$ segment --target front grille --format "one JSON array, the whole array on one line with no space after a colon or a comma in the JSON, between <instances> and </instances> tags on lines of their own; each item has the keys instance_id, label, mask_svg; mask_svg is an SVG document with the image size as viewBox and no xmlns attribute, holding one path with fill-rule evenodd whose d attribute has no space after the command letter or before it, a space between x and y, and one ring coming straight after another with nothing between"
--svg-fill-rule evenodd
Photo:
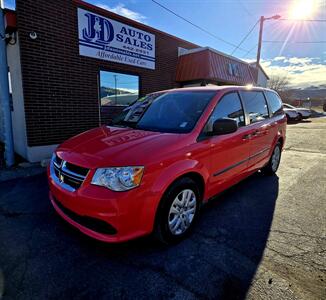
<instances>
[{"instance_id":1,"label":"front grille","mask_svg":"<svg viewBox=\"0 0 326 300\"><path fill-rule=\"evenodd\" d=\"M73 172L75 172L77 174L84 176L86 176L89 170L89 169L75 165L68 162L66 162L66 168Z\"/></svg>"},{"instance_id":2,"label":"front grille","mask_svg":"<svg viewBox=\"0 0 326 300\"><path fill-rule=\"evenodd\" d=\"M62 163L62 159L60 158L56 155L55 156L53 160L53 162L56 166L60 167Z\"/></svg>"},{"instance_id":3,"label":"front grille","mask_svg":"<svg viewBox=\"0 0 326 300\"><path fill-rule=\"evenodd\" d=\"M60 183L63 183L69 186L73 189L75 190L79 188L81 186L85 179L88 173L89 169L82 167L78 166L63 160L56 155L55 155L53 159L53 162L54 176L56 176Z\"/></svg>"},{"instance_id":4,"label":"front grille","mask_svg":"<svg viewBox=\"0 0 326 300\"><path fill-rule=\"evenodd\" d=\"M104 234L113 235L117 233L117 231L113 226L106 222L102 220L87 216L82 216L77 214L64 206L54 197L53 196L53 200L55 203L64 214L72 220L81 225L87 228L96 232Z\"/></svg>"}]
</instances>

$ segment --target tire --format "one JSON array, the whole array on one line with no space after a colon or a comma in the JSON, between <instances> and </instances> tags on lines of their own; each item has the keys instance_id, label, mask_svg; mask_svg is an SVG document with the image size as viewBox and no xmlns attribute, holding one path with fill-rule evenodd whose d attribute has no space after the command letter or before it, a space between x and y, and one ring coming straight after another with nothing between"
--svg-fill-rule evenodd
<instances>
[{"instance_id":1,"label":"tire","mask_svg":"<svg viewBox=\"0 0 326 300\"><path fill-rule=\"evenodd\" d=\"M302 121L303 118L301 113L298 113L298 118L297 119L298 121Z\"/></svg>"},{"instance_id":2,"label":"tire","mask_svg":"<svg viewBox=\"0 0 326 300\"><path fill-rule=\"evenodd\" d=\"M281 148L282 150L281 144L279 141L275 146L273 150L272 154L269 161L266 166L262 169L262 172L266 175L274 175L277 171L280 163L281 157Z\"/></svg>"},{"instance_id":3,"label":"tire","mask_svg":"<svg viewBox=\"0 0 326 300\"><path fill-rule=\"evenodd\" d=\"M201 198L198 187L194 181L188 177L184 177L174 182L167 190L162 199L158 208L154 230L154 237L162 243L167 245L177 243L189 235L198 217L201 202ZM188 199L188 206L186 205L186 201L182 199ZM183 194L185 198L182 198ZM193 214L191 213L193 208Z\"/></svg>"}]
</instances>

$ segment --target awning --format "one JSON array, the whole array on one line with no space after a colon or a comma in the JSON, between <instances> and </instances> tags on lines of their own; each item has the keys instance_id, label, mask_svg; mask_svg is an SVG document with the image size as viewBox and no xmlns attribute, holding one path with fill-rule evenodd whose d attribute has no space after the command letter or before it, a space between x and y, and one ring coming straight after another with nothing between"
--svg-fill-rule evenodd
<instances>
[{"instance_id":1,"label":"awning","mask_svg":"<svg viewBox=\"0 0 326 300\"><path fill-rule=\"evenodd\" d=\"M179 56L176 73L176 82L192 82L201 81L214 82L226 84L242 85L255 84L254 74L251 73L256 69L247 63L231 56L222 53L208 47L206 48L202 48L190 50Z\"/></svg>"}]
</instances>

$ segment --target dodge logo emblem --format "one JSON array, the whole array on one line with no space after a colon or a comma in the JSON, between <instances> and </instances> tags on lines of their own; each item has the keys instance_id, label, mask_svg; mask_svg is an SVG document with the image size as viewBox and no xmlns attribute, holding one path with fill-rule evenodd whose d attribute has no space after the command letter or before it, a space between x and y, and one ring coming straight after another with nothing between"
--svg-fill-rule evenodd
<instances>
[{"instance_id":1,"label":"dodge logo emblem","mask_svg":"<svg viewBox=\"0 0 326 300\"><path fill-rule=\"evenodd\" d=\"M59 179L61 183L64 181L64 176L61 174L59 174Z\"/></svg>"}]
</instances>

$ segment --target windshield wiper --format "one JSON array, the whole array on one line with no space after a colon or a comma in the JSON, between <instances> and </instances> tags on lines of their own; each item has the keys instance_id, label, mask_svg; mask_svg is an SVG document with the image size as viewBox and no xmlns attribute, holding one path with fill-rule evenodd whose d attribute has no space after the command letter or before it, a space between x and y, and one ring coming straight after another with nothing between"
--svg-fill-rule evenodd
<instances>
[{"instance_id":1,"label":"windshield wiper","mask_svg":"<svg viewBox=\"0 0 326 300\"><path fill-rule=\"evenodd\" d=\"M115 123L111 123L113 124L110 126L115 126L127 128L134 128L136 127L136 123L134 122L126 121L122 120Z\"/></svg>"}]
</instances>

